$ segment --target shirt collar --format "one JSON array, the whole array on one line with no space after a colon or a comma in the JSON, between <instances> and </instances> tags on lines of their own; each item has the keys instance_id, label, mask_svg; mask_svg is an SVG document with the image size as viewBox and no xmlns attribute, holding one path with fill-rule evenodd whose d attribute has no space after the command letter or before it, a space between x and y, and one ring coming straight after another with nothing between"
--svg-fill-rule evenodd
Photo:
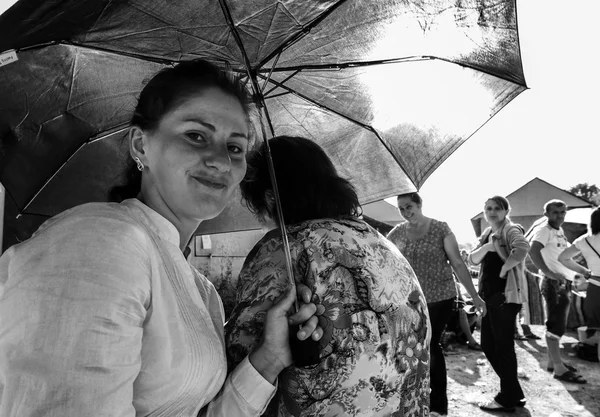
<instances>
[{"instance_id":1,"label":"shirt collar","mask_svg":"<svg viewBox=\"0 0 600 417\"><path fill-rule=\"evenodd\" d=\"M180 239L179 233L175 226L167 219L146 205L136 198L131 198L124 201L120 204L124 206L151 230L162 239L167 241L179 247Z\"/></svg>"}]
</instances>

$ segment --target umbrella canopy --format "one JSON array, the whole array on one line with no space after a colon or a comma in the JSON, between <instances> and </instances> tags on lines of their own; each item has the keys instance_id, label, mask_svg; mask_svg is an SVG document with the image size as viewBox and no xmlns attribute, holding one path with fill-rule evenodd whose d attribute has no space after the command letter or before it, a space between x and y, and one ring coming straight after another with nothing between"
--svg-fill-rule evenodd
<instances>
[{"instance_id":1,"label":"umbrella canopy","mask_svg":"<svg viewBox=\"0 0 600 417\"><path fill-rule=\"evenodd\" d=\"M515 0L380 0L373 2L358 0L252 0L181 0L176 3L162 0L21 0L0 17L0 51L9 51L0 56L0 181L6 189L4 247L26 238L48 217L82 202L105 200L109 189L120 181L126 155L122 139L143 82L164 66L199 57L230 64L232 69L247 78L259 103L264 104L262 122L267 133L306 136L322 145L340 172L356 186L362 204L419 188L433 171L485 122L526 88L519 51ZM202 234L254 228L258 225L236 198L218 218L202 223Z\"/></svg>"}]
</instances>

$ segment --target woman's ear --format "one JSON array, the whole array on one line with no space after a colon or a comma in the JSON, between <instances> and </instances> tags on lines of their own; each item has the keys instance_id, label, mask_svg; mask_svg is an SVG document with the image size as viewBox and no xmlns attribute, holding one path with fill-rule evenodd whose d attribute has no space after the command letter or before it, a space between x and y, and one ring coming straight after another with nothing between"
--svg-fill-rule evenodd
<instances>
[{"instance_id":1,"label":"woman's ear","mask_svg":"<svg viewBox=\"0 0 600 417\"><path fill-rule=\"evenodd\" d=\"M128 133L129 150L131 156L134 160L138 158L144 166L148 166L148 163L145 150L146 140L146 135L140 127L136 126L131 126Z\"/></svg>"}]
</instances>

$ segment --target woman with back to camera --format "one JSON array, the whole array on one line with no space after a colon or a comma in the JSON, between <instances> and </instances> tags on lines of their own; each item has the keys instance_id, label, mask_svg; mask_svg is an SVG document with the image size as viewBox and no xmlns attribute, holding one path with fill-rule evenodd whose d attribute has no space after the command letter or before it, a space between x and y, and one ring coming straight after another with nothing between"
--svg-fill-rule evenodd
<instances>
[{"instance_id":1,"label":"woman with back to camera","mask_svg":"<svg viewBox=\"0 0 600 417\"><path fill-rule=\"evenodd\" d=\"M591 214L588 229L588 234L582 236L576 239L573 244L564 250L559 256L558 260L566 267L582 275L587 282L587 292L583 307L588 338L582 342L590 344L597 344L598 348L598 356L600 359L600 208L596 208ZM572 258L578 254L582 254L586 261L588 269L575 262Z\"/></svg>"},{"instance_id":2,"label":"woman with back to camera","mask_svg":"<svg viewBox=\"0 0 600 417\"><path fill-rule=\"evenodd\" d=\"M212 284L187 263L183 252L201 221L215 217L227 204L246 171L246 154L251 142L248 95L239 81L206 61L196 60L165 69L154 76L142 90L128 133L130 158L134 161L130 184L121 190L122 203L90 203L73 208L44 223L31 239L9 249L0 259L0 415L4 417L53 416L59 417L192 416L259 416L274 393L276 376L292 362L288 341L288 318L292 324L305 322L303 329L307 337L320 338L314 304L304 304L298 313L289 318L285 315L295 299L292 289L266 313L266 325L260 345L242 361L226 380L222 303ZM300 287L303 300L311 299L309 289Z\"/></svg>"},{"instance_id":3,"label":"woman with back to camera","mask_svg":"<svg viewBox=\"0 0 600 417\"><path fill-rule=\"evenodd\" d=\"M430 333L425 302L417 280L408 263L391 243L358 217L360 206L353 185L338 175L331 161L321 147L306 138L281 136L269 140L288 235L295 279L310 286L315 295L320 314L319 322L324 331L316 364L307 366L292 366L281 374L277 398L268 409L267 416L428 416L428 342ZM287 289L289 279L285 266L282 238L278 228L267 233L250 252L239 276L236 308L226 326L226 341L229 360L233 366L244 358L260 340L265 311L277 297ZM276 221L273 193L263 146L249 157L247 176L241 187L243 197L250 209L260 218Z\"/></svg>"},{"instance_id":4,"label":"woman with back to camera","mask_svg":"<svg viewBox=\"0 0 600 417\"><path fill-rule=\"evenodd\" d=\"M485 220L491 225L480 236L478 245L470 254L470 261L476 264L481 264L479 276L479 293L487 304L487 315L481 319L481 345L486 356L500 380L500 392L487 403L480 405L481 409L488 411L514 411L516 406L525 406L524 394L518 380L516 355L514 347L514 336L516 324L516 317L521 308L521 304L527 301L523 289L526 284L524 269L524 262L530 247L524 236L522 226L513 223L508 216L510 209L509 200L500 196L493 196L485 202L484 211Z\"/></svg>"},{"instance_id":5,"label":"woman with back to camera","mask_svg":"<svg viewBox=\"0 0 600 417\"><path fill-rule=\"evenodd\" d=\"M394 227L387 236L407 259L413 268L425 295L432 327L431 350L431 384L430 407L433 415L447 415L448 411L446 366L440 338L451 316L457 294L452 270L472 298L474 306L478 312L485 314L485 304L477 294L470 273L461 257L456 239L448 225L444 222L427 217L422 212L422 200L419 194L415 192L397 196L397 203L400 213L407 221Z\"/></svg>"}]
</instances>

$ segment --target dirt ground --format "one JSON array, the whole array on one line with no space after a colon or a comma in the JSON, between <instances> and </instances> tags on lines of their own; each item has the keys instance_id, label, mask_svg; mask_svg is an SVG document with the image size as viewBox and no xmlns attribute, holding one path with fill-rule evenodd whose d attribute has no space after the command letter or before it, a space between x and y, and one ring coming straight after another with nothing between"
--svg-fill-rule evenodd
<instances>
[{"instance_id":1,"label":"dirt ground","mask_svg":"<svg viewBox=\"0 0 600 417\"><path fill-rule=\"evenodd\" d=\"M587 380L587 384L578 384L562 382L553 378L547 370L546 344L543 335L545 326L533 325L531 330L543 339L539 340L516 341L516 350L519 367L519 378L527 400L526 408L519 409L514 413L487 413L478 408L479 403L492 399L499 388L499 379L487 361L483 352L466 349L467 345L451 344L446 352L448 376L449 417L475 416L558 417L600 417L600 363L581 360L576 357L573 348L577 343L577 336L575 332L570 332L562 339L563 355L567 362L576 367L581 375ZM479 341L479 333L477 329L473 336Z\"/></svg>"}]
</instances>

